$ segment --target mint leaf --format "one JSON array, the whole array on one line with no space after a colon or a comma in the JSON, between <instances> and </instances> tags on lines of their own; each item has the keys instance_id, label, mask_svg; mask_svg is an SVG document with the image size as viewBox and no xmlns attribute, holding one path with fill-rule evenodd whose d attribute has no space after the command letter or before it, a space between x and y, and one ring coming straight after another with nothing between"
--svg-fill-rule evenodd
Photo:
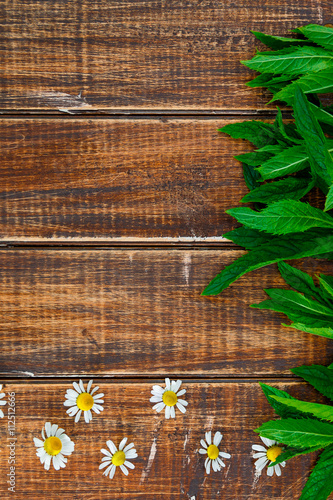
<instances>
[{"instance_id":1,"label":"mint leaf","mask_svg":"<svg viewBox=\"0 0 333 500\"><path fill-rule=\"evenodd\" d=\"M329 423L310 419L294 419L291 418L274 421L270 421L265 423L259 428L254 431L264 437L275 440L280 443L282 443L296 447L307 448L317 446L325 447L326 446L333 443L333 425Z\"/></svg>"},{"instance_id":2,"label":"mint leaf","mask_svg":"<svg viewBox=\"0 0 333 500\"><path fill-rule=\"evenodd\" d=\"M312 171L315 174L322 178L328 186L332 183L333 177L333 160L328 148L327 141L319 124L310 106L308 101L300 87L296 86L295 91L294 112L297 129L304 138L306 143L306 147Z\"/></svg>"},{"instance_id":3,"label":"mint leaf","mask_svg":"<svg viewBox=\"0 0 333 500\"><path fill-rule=\"evenodd\" d=\"M296 314L302 314L315 316L319 316L322 320L329 321L333 321L333 308L330 308L316 301L306 297L302 295L297 292L291 290L277 289L265 289L265 292L277 303L287 307L290 310L295 310Z\"/></svg>"},{"instance_id":4,"label":"mint leaf","mask_svg":"<svg viewBox=\"0 0 333 500\"><path fill-rule=\"evenodd\" d=\"M297 456L313 452L323 447L321 446L323 445L318 445L308 448L298 448L288 447L277 457L276 461L268 465L268 467L271 467L277 464Z\"/></svg>"},{"instance_id":5,"label":"mint leaf","mask_svg":"<svg viewBox=\"0 0 333 500\"><path fill-rule=\"evenodd\" d=\"M333 218L321 210L301 201L291 200L282 200L273 203L267 207L257 212L247 207L237 207L225 211L230 215L236 218L238 222L245 225L250 228L265 231L272 234L278 235L282 235L294 232L301 232L315 227L328 228L333 229Z\"/></svg>"},{"instance_id":6,"label":"mint leaf","mask_svg":"<svg viewBox=\"0 0 333 500\"><path fill-rule=\"evenodd\" d=\"M328 50L333 50L333 29L331 28L315 24L310 24L305 26L298 29L302 34L312 41L323 47Z\"/></svg>"},{"instance_id":7,"label":"mint leaf","mask_svg":"<svg viewBox=\"0 0 333 500\"><path fill-rule=\"evenodd\" d=\"M302 401L296 399L292 400L289 400L283 397L276 395L272 395L269 397L281 403L286 406L297 410L305 414L310 414L315 417L319 419L328 421L333 422L333 408L328 405L308 402Z\"/></svg>"},{"instance_id":8,"label":"mint leaf","mask_svg":"<svg viewBox=\"0 0 333 500\"><path fill-rule=\"evenodd\" d=\"M303 170L309 165L309 156L306 152L305 146L293 146L284 150L280 153L264 162L258 169L262 179L266 180L284 176L285 175Z\"/></svg>"},{"instance_id":9,"label":"mint leaf","mask_svg":"<svg viewBox=\"0 0 333 500\"><path fill-rule=\"evenodd\" d=\"M292 373L300 377L301 377L309 383L322 394L327 397L333 401L333 375L332 370L327 367L320 365L314 365L308 366L305 365L291 369Z\"/></svg>"},{"instance_id":10,"label":"mint leaf","mask_svg":"<svg viewBox=\"0 0 333 500\"><path fill-rule=\"evenodd\" d=\"M317 72L333 65L333 53L329 52L324 49L317 47L303 46L305 47L287 48L277 51L260 52L250 60L246 61L241 61L241 63L253 70L263 73L268 73L290 75L298 75L310 72Z\"/></svg>"},{"instance_id":11,"label":"mint leaf","mask_svg":"<svg viewBox=\"0 0 333 500\"><path fill-rule=\"evenodd\" d=\"M313 297L327 305L326 301L321 295L318 289L315 285L313 279L306 273L298 269L293 267L283 261L278 263L278 268L281 275L288 285L289 285L309 298Z\"/></svg>"},{"instance_id":12,"label":"mint leaf","mask_svg":"<svg viewBox=\"0 0 333 500\"><path fill-rule=\"evenodd\" d=\"M279 416L283 418L304 418L303 412L291 407L289 407L280 403L279 400L273 399L272 400L271 396L278 396L282 399L294 400L295 399L286 392L278 389L272 386L267 385L259 382L260 385L266 397L268 402L274 409Z\"/></svg>"},{"instance_id":13,"label":"mint leaf","mask_svg":"<svg viewBox=\"0 0 333 500\"><path fill-rule=\"evenodd\" d=\"M256 188L242 198L241 202L245 203L249 202L270 203L285 199L291 199L298 200L310 191L314 186L315 182L311 179L303 177L298 178L292 177L288 177L288 178L280 180L276 182L268 183L260 186Z\"/></svg>"},{"instance_id":14,"label":"mint leaf","mask_svg":"<svg viewBox=\"0 0 333 500\"><path fill-rule=\"evenodd\" d=\"M309 45L312 43L307 40L291 38L276 36L269 35L259 32L251 30L251 33L255 35L255 37L267 46L272 49L277 50L296 45L296 46L305 45Z\"/></svg>"},{"instance_id":15,"label":"mint leaf","mask_svg":"<svg viewBox=\"0 0 333 500\"><path fill-rule=\"evenodd\" d=\"M231 123L226 125L217 131L225 133L236 139L244 139L248 140L254 144L255 146L260 148L268 144L276 144L275 131L273 125L265 123L260 121L253 120L251 121L246 121L238 123Z\"/></svg>"},{"instance_id":16,"label":"mint leaf","mask_svg":"<svg viewBox=\"0 0 333 500\"><path fill-rule=\"evenodd\" d=\"M320 274L319 279L320 284L323 289L328 295L331 301L332 299L333 301L333 277L322 274Z\"/></svg>"},{"instance_id":17,"label":"mint leaf","mask_svg":"<svg viewBox=\"0 0 333 500\"><path fill-rule=\"evenodd\" d=\"M333 490L333 447L331 444L323 451L304 488L301 495L300 500L326 500L327 498Z\"/></svg>"},{"instance_id":18,"label":"mint leaf","mask_svg":"<svg viewBox=\"0 0 333 500\"><path fill-rule=\"evenodd\" d=\"M333 235L322 230L318 229L302 233L295 233L292 238L288 236L273 238L270 242L266 243L244 255L239 258L220 272L209 284L202 293L202 295L217 295L229 286L229 285L248 272L282 260L294 259L317 255L328 254L333 247Z\"/></svg>"},{"instance_id":19,"label":"mint leaf","mask_svg":"<svg viewBox=\"0 0 333 500\"><path fill-rule=\"evenodd\" d=\"M259 172L252 166L248 164L244 163L242 164L243 168L243 174L245 182L247 186L250 191L260 186L261 176Z\"/></svg>"},{"instance_id":20,"label":"mint leaf","mask_svg":"<svg viewBox=\"0 0 333 500\"><path fill-rule=\"evenodd\" d=\"M331 184L331 185L328 192L326 196L324 212L325 210L325 212L333 208L333 184Z\"/></svg>"},{"instance_id":21,"label":"mint leaf","mask_svg":"<svg viewBox=\"0 0 333 500\"><path fill-rule=\"evenodd\" d=\"M256 248L261 245L270 241L270 236L257 230L252 229L242 226L232 231L228 232L223 235L225 238L229 239L239 246L243 246L247 249L251 249Z\"/></svg>"},{"instance_id":22,"label":"mint leaf","mask_svg":"<svg viewBox=\"0 0 333 500\"><path fill-rule=\"evenodd\" d=\"M298 86L302 89L305 94L320 94L324 93L333 92L333 68L331 67L319 72L306 74L307 75L302 76L294 82L286 86L274 95L274 96L270 102L273 102L278 100L285 101L289 105L293 105L295 92L295 87Z\"/></svg>"},{"instance_id":23,"label":"mint leaf","mask_svg":"<svg viewBox=\"0 0 333 500\"><path fill-rule=\"evenodd\" d=\"M282 323L282 326L294 328L298 330L316 335L328 338L332 338L333 340L333 322L328 326L323 326L321 327L317 326L312 326L297 322L287 325ZM327 324L324 322L314 322L314 325L319 324Z\"/></svg>"}]
</instances>

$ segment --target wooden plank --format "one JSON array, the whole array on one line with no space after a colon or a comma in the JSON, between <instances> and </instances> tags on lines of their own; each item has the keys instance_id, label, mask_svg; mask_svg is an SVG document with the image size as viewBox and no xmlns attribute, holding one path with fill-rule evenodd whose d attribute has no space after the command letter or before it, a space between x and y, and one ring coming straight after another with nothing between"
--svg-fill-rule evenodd
<instances>
[{"instance_id":1,"label":"wooden plank","mask_svg":"<svg viewBox=\"0 0 333 500\"><path fill-rule=\"evenodd\" d=\"M76 250L2 250L0 268L0 295L2 300L0 330L0 369L3 374L49 376L80 374L147 375L169 373L200 376L289 374L290 367L318 362L329 363L333 353L333 343L326 339L282 327L281 322L288 322L285 315L247 307L267 298L263 288L286 286L274 265L248 274L218 297L203 297L199 294L221 268L235 260L243 252L208 250ZM320 272L331 273L333 265L329 262L309 259L297 264L314 275Z\"/></svg>"},{"instance_id":2,"label":"wooden plank","mask_svg":"<svg viewBox=\"0 0 333 500\"><path fill-rule=\"evenodd\" d=\"M252 146L246 141L236 140L217 132L217 128L231 122L224 120L85 120L78 119L16 120L3 120L1 138L2 160L0 168L1 181L0 194L0 234L3 241L54 242L78 242L87 241L91 243L144 241L161 243L184 241L188 242L204 240L222 242L222 234L235 227L235 221L225 213L226 209L239 205L239 201L247 192L240 163L232 156L250 151ZM318 192L313 194L311 203L317 203Z\"/></svg>"},{"instance_id":3,"label":"wooden plank","mask_svg":"<svg viewBox=\"0 0 333 500\"><path fill-rule=\"evenodd\" d=\"M64 396L71 383L43 384L30 383L18 384L5 384L5 393L15 394L16 422L14 437L9 435L7 415L0 423L0 434L3 447L0 456L0 468L2 475L0 486L1 498L17 497L26 499L49 498L127 500L180 500L193 498L202 500L237 499L261 500L268 498L283 500L298 498L316 458L316 454L305 455L291 460L282 471L281 477L268 477L265 470L259 478L255 477L252 454L252 445L261 443L260 438L252 430L276 415L267 402L258 383L244 382L184 382L188 404L187 411L183 416L179 411L174 420L165 420L164 414L155 414L149 401L151 386L157 382L117 383L101 380L97 382L104 395L104 411L87 425L82 419L77 424L65 413ZM47 420L57 424L66 431L75 444L75 451L68 459L67 467L59 471L52 470L45 471L35 454L34 437L41 438L41 430ZM114 440L117 445L124 436L134 443L139 457L133 461L135 467L126 478L118 468L113 480L106 478L98 468L102 455L99 449L104 448L108 439ZM204 456L197 454L204 431L222 432L223 438L220 449L231 454L231 458L225 460L226 466L221 472L206 474L204 470ZM316 401L322 401L314 390L302 383L274 381L269 383L301 399ZM11 449L15 462L15 495L8 491L7 475L10 471L8 461ZM15 446L8 447L13 441Z\"/></svg>"},{"instance_id":4,"label":"wooden plank","mask_svg":"<svg viewBox=\"0 0 333 500\"><path fill-rule=\"evenodd\" d=\"M166 1L102 0L75 0L70 3L59 1L26 0L6 2L3 16L0 84L2 89L0 107L7 109L22 109L95 111L101 109L255 109L264 107L269 97L259 89L255 90L245 87L244 83L253 77L253 73L240 64L240 60L252 58L257 44L250 30L286 35L291 28L309 23L324 24L331 21L331 6L329 0L291 2L287 0L254 2L247 0L236 2L229 1L216 3L209 0L181 2Z\"/></svg>"}]
</instances>

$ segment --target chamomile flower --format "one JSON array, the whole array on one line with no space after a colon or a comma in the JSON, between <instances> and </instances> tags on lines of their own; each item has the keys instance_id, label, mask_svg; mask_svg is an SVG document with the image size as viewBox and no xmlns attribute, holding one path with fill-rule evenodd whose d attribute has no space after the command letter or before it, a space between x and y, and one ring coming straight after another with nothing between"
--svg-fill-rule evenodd
<instances>
[{"instance_id":1,"label":"chamomile flower","mask_svg":"<svg viewBox=\"0 0 333 500\"><path fill-rule=\"evenodd\" d=\"M78 383L74 382L73 386L75 390L71 389L67 389L66 396L65 394L66 400L63 405L71 407L65 412L72 417L75 415L75 422L78 422L83 410L85 422L88 423L92 420L92 410L97 414L104 410L101 404L105 402L101 398L105 395L102 393L92 396L100 388L96 385L91 391L93 380L90 380L87 385L87 389L85 390L82 380Z\"/></svg>"},{"instance_id":2,"label":"chamomile flower","mask_svg":"<svg viewBox=\"0 0 333 500\"><path fill-rule=\"evenodd\" d=\"M267 447L267 449L261 445L252 444L252 449L258 453L253 454L253 458L256 458L255 466L256 470L260 473L268 463L270 464L276 460L279 455L283 452L283 448L278 445L276 441L260 436L260 438ZM276 476L281 476L281 466L285 468L286 462L284 461L272 467L267 467L267 475L272 476L275 470Z\"/></svg>"},{"instance_id":3,"label":"chamomile flower","mask_svg":"<svg viewBox=\"0 0 333 500\"><path fill-rule=\"evenodd\" d=\"M134 442L126 445L127 437L122 439L119 445L119 450L115 445L112 440L108 440L106 443L109 449L110 450L102 449L101 448L101 452L105 455L102 459L99 468L100 470L106 467L102 475L109 476L111 480L114 476L118 466L127 477L128 473L128 469L134 469L135 467L129 460L136 458L138 456L134 447Z\"/></svg>"},{"instance_id":4,"label":"chamomile flower","mask_svg":"<svg viewBox=\"0 0 333 500\"><path fill-rule=\"evenodd\" d=\"M51 462L51 459L54 469L58 470L65 467L67 462L65 455L70 456L74 450L74 443L65 432L62 428L55 424L51 425L51 422L45 422L45 434L44 432L44 427L41 432L43 440L34 437L34 443L37 448L36 454L39 457L41 462L44 466L45 470L49 470Z\"/></svg>"},{"instance_id":5,"label":"chamomile flower","mask_svg":"<svg viewBox=\"0 0 333 500\"><path fill-rule=\"evenodd\" d=\"M221 467L225 467L225 463L222 461L221 457L227 459L231 458L231 454L223 452L219 450L219 446L221 442L223 435L218 431L216 432L212 441L211 431L205 433L205 440L201 439L200 443L202 447L199 449L199 453L207 456L204 464L207 474L210 474L211 466L214 472L221 471Z\"/></svg>"},{"instance_id":6,"label":"chamomile flower","mask_svg":"<svg viewBox=\"0 0 333 500\"><path fill-rule=\"evenodd\" d=\"M6 405L6 401L1 400L5 397L5 393L1 392L2 388L2 384L0 384L0 406ZM4 414L2 410L0 408L0 418L3 418L4 416Z\"/></svg>"},{"instance_id":7,"label":"chamomile flower","mask_svg":"<svg viewBox=\"0 0 333 500\"><path fill-rule=\"evenodd\" d=\"M182 383L183 382L179 380L171 382L169 378L165 378L165 389L158 385L154 385L151 392L153 396L150 398L150 402L157 403L152 407L157 412L161 412L165 407L165 419L175 418L175 405L182 413L186 412L187 401L178 398L187 392L185 389L179 390Z\"/></svg>"}]
</instances>

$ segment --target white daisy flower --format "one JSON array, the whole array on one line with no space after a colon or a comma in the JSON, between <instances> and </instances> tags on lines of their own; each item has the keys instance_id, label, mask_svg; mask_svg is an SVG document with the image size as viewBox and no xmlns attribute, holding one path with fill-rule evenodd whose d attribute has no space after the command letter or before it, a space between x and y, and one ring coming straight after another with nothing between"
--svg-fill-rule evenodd
<instances>
[{"instance_id":1,"label":"white daisy flower","mask_svg":"<svg viewBox=\"0 0 333 500\"><path fill-rule=\"evenodd\" d=\"M186 412L187 401L178 398L187 392L185 389L179 390L182 383L183 382L179 380L170 382L170 378L165 378L165 389L158 385L154 385L151 392L152 396L149 402L156 403L153 407L153 409L160 413L165 407L165 419L175 418L175 405L182 413Z\"/></svg>"},{"instance_id":2,"label":"white daisy flower","mask_svg":"<svg viewBox=\"0 0 333 500\"><path fill-rule=\"evenodd\" d=\"M278 445L276 441L260 436L260 438L267 447L267 449L261 445L252 445L252 449L258 453L253 454L253 458L256 458L255 466L256 470L260 473L266 465L275 462L278 456L283 452L283 448ZM272 476L275 470L276 476L281 476L281 466L285 468L286 462L284 461L272 467L267 467L267 475Z\"/></svg>"},{"instance_id":3,"label":"white daisy flower","mask_svg":"<svg viewBox=\"0 0 333 500\"><path fill-rule=\"evenodd\" d=\"M44 427L41 432L43 440L34 438L34 443L37 448L36 453L40 460L46 470L49 470L52 459L53 468L57 470L66 467L67 459L64 455L70 456L74 450L74 443L65 432L62 428L55 424L51 425L51 422L46 422L45 427L46 439L44 432Z\"/></svg>"},{"instance_id":4,"label":"white daisy flower","mask_svg":"<svg viewBox=\"0 0 333 500\"><path fill-rule=\"evenodd\" d=\"M101 452L105 455L102 459L99 468L100 470L107 467L103 473L103 475L107 476L111 479L113 478L117 467L119 466L122 471L125 475L128 475L128 469L134 469L135 467L129 460L139 457L138 456L134 447L134 443L131 443L126 446L127 439L126 437L122 439L119 445L119 451L111 439L106 442L109 450L101 449Z\"/></svg>"},{"instance_id":5,"label":"white daisy flower","mask_svg":"<svg viewBox=\"0 0 333 500\"><path fill-rule=\"evenodd\" d=\"M86 423L89 423L92 419L92 410L97 414L104 410L101 404L105 402L101 398L105 395L102 393L92 396L100 388L96 385L91 391L93 380L90 380L87 385L87 390L85 390L82 380L80 380L78 385L75 381L73 384L74 389L67 389L66 396L65 394L66 400L63 405L71 407L65 412L72 417L75 415L75 422L79 421L82 411L84 412L84 418Z\"/></svg>"},{"instance_id":6,"label":"white daisy flower","mask_svg":"<svg viewBox=\"0 0 333 500\"><path fill-rule=\"evenodd\" d=\"M5 393L1 392L2 388L2 384L0 384L0 406L6 405L6 401L3 401L1 400L5 397ZM0 408L0 418L4 418L4 414L2 410Z\"/></svg>"},{"instance_id":7,"label":"white daisy flower","mask_svg":"<svg viewBox=\"0 0 333 500\"><path fill-rule=\"evenodd\" d=\"M218 447L222 439L223 435L218 431L214 434L213 443L212 440L211 431L205 433L205 440L201 439L200 443L203 448L199 448L199 453L207 456L204 464L207 474L210 474L211 465L214 472L220 471L221 467L225 467L224 463L220 457L227 459L231 458L231 454L220 451Z\"/></svg>"}]
</instances>

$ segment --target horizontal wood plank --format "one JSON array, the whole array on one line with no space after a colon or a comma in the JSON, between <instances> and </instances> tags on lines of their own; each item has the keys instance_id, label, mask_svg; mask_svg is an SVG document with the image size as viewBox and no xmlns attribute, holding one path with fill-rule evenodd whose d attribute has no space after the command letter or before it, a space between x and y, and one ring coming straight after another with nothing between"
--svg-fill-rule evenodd
<instances>
[{"instance_id":1,"label":"horizontal wood plank","mask_svg":"<svg viewBox=\"0 0 333 500\"><path fill-rule=\"evenodd\" d=\"M92 112L101 109L251 109L264 108L269 96L260 89L248 89L245 84L254 74L239 62L251 58L259 44L249 30L287 35L292 28L310 23L331 23L330 0L301 0L297 2L268 0L253 2L249 0L217 2L206 0L176 1L152 0L139 2L131 0L75 0L71 3L55 0L5 1L2 19L1 49L0 108L15 110L34 109L64 112L76 110Z\"/></svg>"},{"instance_id":2,"label":"horizontal wood plank","mask_svg":"<svg viewBox=\"0 0 333 500\"><path fill-rule=\"evenodd\" d=\"M248 141L236 140L217 132L217 128L231 122L224 120L85 120L72 119L21 120L3 120L0 142L2 151L0 197L0 236L3 241L28 242L116 242L155 241L159 243L204 240L222 242L222 234L235 227L235 220L225 213L226 209L239 205L239 201L248 191L242 176L242 165L232 156L252 150ZM311 202L318 205L318 193L314 193Z\"/></svg>"},{"instance_id":3,"label":"horizontal wood plank","mask_svg":"<svg viewBox=\"0 0 333 500\"><path fill-rule=\"evenodd\" d=\"M259 500L270 498L285 500L298 498L316 458L316 453L292 459L282 471L281 477L268 477L265 470L260 477L256 477L252 455L252 444L261 444L260 438L252 430L276 415L267 402L258 383L245 382L233 383L183 382L188 403L187 411L184 415L178 412L174 420L165 420L164 414L155 414L149 401L152 383L165 383L161 381L133 383L112 383L101 379L98 384L104 396L104 411L99 415L94 414L93 419L88 425L82 419L76 424L65 412L64 403L66 390L71 387L71 383L43 384L6 384L3 391L12 395L16 410L15 427L8 428L7 407L5 407L5 418L0 421L0 434L3 447L0 456L0 467L2 478L0 485L1 498L48 499L68 498L80 500L89 499L126 500L186 500L195 498L200 500L237 499ZM59 471L52 469L45 471L35 453L34 437L41 438L41 430L47 421L60 425L75 443L74 453L69 457L66 468ZM118 445L123 436L134 442L139 457L133 461L135 467L126 478L118 468L113 480L106 478L98 468L102 457L100 450L106 447L106 441L111 438ZM200 440L209 429L214 433L219 430L224 435L219 449L231 454L231 459L225 459L226 466L221 472L206 474L204 470L204 456L198 454ZM315 391L303 383L275 381L269 383L301 399L322 402ZM15 458L15 495L7 491L10 469L9 458ZM9 435L10 429L14 436Z\"/></svg>"},{"instance_id":4,"label":"horizontal wood plank","mask_svg":"<svg viewBox=\"0 0 333 500\"><path fill-rule=\"evenodd\" d=\"M248 274L218 297L199 296L203 289L220 270L241 255L240 251L194 250L57 250L2 250L0 262L0 294L2 302L0 320L0 369L3 374L23 376L27 374L57 376L76 374L117 374L123 377L169 373L200 376L289 374L290 367L317 362L329 363L333 353L333 343L326 339L282 327L280 322L289 322L283 314L249 308L250 304L259 302L267 297L262 289L282 286L287 287L274 265ZM314 275L320 272L332 273L332 262L309 259L296 264Z\"/></svg>"}]
</instances>

